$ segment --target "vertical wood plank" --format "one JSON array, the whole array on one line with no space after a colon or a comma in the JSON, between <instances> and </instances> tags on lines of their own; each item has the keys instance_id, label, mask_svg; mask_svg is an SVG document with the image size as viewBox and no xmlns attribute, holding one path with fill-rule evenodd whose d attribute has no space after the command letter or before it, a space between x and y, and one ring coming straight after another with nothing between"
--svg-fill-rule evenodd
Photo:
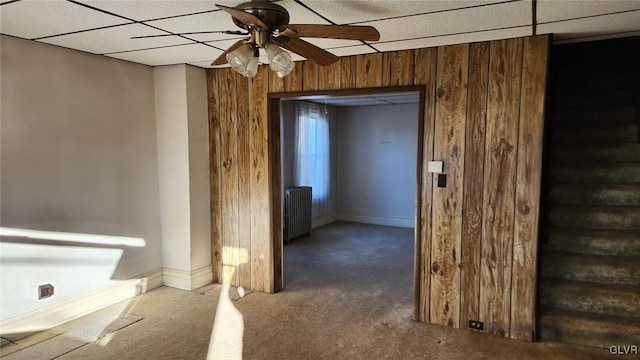
<instances>
[{"instance_id":1,"label":"vertical wood plank","mask_svg":"<svg viewBox=\"0 0 640 360\"><path fill-rule=\"evenodd\" d=\"M210 69L206 71L207 77L208 107L210 149L209 147L210 171L211 223L211 240L212 262L213 281L222 282L222 233L221 216L222 212L221 191L221 168L220 164L221 150L220 125L219 110L218 106L220 94L218 85L219 71Z\"/></svg>"},{"instance_id":2,"label":"vertical wood plank","mask_svg":"<svg viewBox=\"0 0 640 360\"><path fill-rule=\"evenodd\" d=\"M391 75L392 77L391 70L392 58L394 53L392 52L385 52L381 55L383 55L382 62L382 81L381 86L382 86L386 87L391 85Z\"/></svg>"},{"instance_id":3,"label":"vertical wood plank","mask_svg":"<svg viewBox=\"0 0 640 360\"><path fill-rule=\"evenodd\" d=\"M276 72L268 70L269 80L268 79L269 86L269 92L274 93L280 92L284 92L285 90L285 81L286 77L282 78L278 77Z\"/></svg>"},{"instance_id":4,"label":"vertical wood plank","mask_svg":"<svg viewBox=\"0 0 640 360\"><path fill-rule=\"evenodd\" d=\"M469 320L479 320L480 253L482 238L482 209L484 169L484 158L487 92L488 78L489 42L471 44L469 58L469 82L467 105L467 116L465 150L465 159L464 172L462 240L461 248L462 254L461 283L461 298L460 321L461 326L465 326Z\"/></svg>"},{"instance_id":5,"label":"vertical wood plank","mask_svg":"<svg viewBox=\"0 0 640 360\"><path fill-rule=\"evenodd\" d=\"M230 278L224 279L224 283L238 286L239 281L237 269L239 248L238 229L239 224L238 201L239 194L238 190L237 119L236 96L236 80L235 71L230 68L223 68L220 73L220 87L226 91L221 91L220 114L222 148L221 153L222 167L221 171L222 193L222 241L223 266L227 267L228 272L224 271Z\"/></svg>"},{"instance_id":6,"label":"vertical wood plank","mask_svg":"<svg viewBox=\"0 0 640 360\"><path fill-rule=\"evenodd\" d=\"M344 57L340 59L341 65L341 82L340 89L350 89L356 87L356 60L357 62L356 56L350 56L348 57Z\"/></svg>"},{"instance_id":7,"label":"vertical wood plank","mask_svg":"<svg viewBox=\"0 0 640 360\"><path fill-rule=\"evenodd\" d=\"M356 88L377 87L382 86L382 77L383 53L374 53L372 54L356 55Z\"/></svg>"},{"instance_id":8,"label":"vertical wood plank","mask_svg":"<svg viewBox=\"0 0 640 360\"><path fill-rule=\"evenodd\" d=\"M535 312L537 269L538 216L540 196L544 118L544 107L549 39L548 35L524 38L522 77L522 89L520 105L520 121L518 141L515 229L513 251L513 274L511 300L511 320L510 337L533 341L535 338Z\"/></svg>"},{"instance_id":9,"label":"vertical wood plank","mask_svg":"<svg viewBox=\"0 0 640 360\"><path fill-rule=\"evenodd\" d=\"M303 62L299 61L295 63L294 68L288 75L284 77L284 88L286 92L290 92L301 91L303 84L302 85L303 79Z\"/></svg>"},{"instance_id":10,"label":"vertical wood plank","mask_svg":"<svg viewBox=\"0 0 640 360\"><path fill-rule=\"evenodd\" d=\"M332 90L340 88L341 68L341 61L338 61L330 65L326 66L319 67L319 71L318 88L322 90Z\"/></svg>"},{"instance_id":11,"label":"vertical wood plank","mask_svg":"<svg viewBox=\"0 0 640 360\"><path fill-rule=\"evenodd\" d=\"M268 144L269 131L268 126L266 97L268 86L268 67L260 65L257 75L251 80L249 88L249 111L251 123L250 128L250 154L251 160L250 177L251 201L250 205L251 211L251 250L250 254L251 268L251 289L267 292L273 292L272 242L271 235L272 216L270 206L270 199L271 193L270 184Z\"/></svg>"},{"instance_id":12,"label":"vertical wood plank","mask_svg":"<svg viewBox=\"0 0 640 360\"><path fill-rule=\"evenodd\" d=\"M303 91L318 90L318 70L319 66L315 62L309 61L305 61L303 64Z\"/></svg>"},{"instance_id":13,"label":"vertical wood plank","mask_svg":"<svg viewBox=\"0 0 640 360\"><path fill-rule=\"evenodd\" d=\"M250 151L249 122L248 79L240 74L236 72L236 94L237 104L236 108L237 116L237 152L238 184L238 242L239 246L238 259L238 280L239 286L251 288L251 266L246 255L251 251L250 227L251 225L250 218L250 180L249 176L250 160Z\"/></svg>"},{"instance_id":14,"label":"vertical wood plank","mask_svg":"<svg viewBox=\"0 0 640 360\"><path fill-rule=\"evenodd\" d=\"M421 135L423 165L419 175L421 193L417 195L421 198L420 219L420 227L415 229L415 242L420 248L415 251L414 287L416 299L414 315L418 320L430 322L430 313L429 309L431 288L430 283L432 220L432 175L427 172L426 162L433 159L435 104L434 98L436 82L436 76L437 52L435 47L415 50L415 61L414 84L419 85L425 84L426 89L424 109L423 130Z\"/></svg>"},{"instance_id":15,"label":"vertical wood plank","mask_svg":"<svg viewBox=\"0 0 640 360\"><path fill-rule=\"evenodd\" d=\"M404 50L391 53L389 53L391 58L390 69L390 78L389 85L394 86L410 85L413 84L414 54L414 50Z\"/></svg>"},{"instance_id":16,"label":"vertical wood plank","mask_svg":"<svg viewBox=\"0 0 640 360\"><path fill-rule=\"evenodd\" d=\"M444 161L444 171L447 177L446 187L434 187L433 202L433 220L431 280L432 287L431 298L431 322L459 328L461 244L463 178L466 112L469 45L457 45L438 48L438 65L436 98L434 158Z\"/></svg>"},{"instance_id":17,"label":"vertical wood plank","mask_svg":"<svg viewBox=\"0 0 640 360\"><path fill-rule=\"evenodd\" d=\"M511 285L515 190L521 69L522 53L522 39L491 41L490 49L485 161L483 196L483 234L481 266L481 284L480 317L485 325L485 332L496 335L509 336L511 308Z\"/></svg>"},{"instance_id":18,"label":"vertical wood plank","mask_svg":"<svg viewBox=\"0 0 640 360\"><path fill-rule=\"evenodd\" d=\"M273 274L274 272L273 289L274 292L280 291L283 287L283 209L282 205L283 193L281 171L271 171L271 185L272 193L271 202L276 205L272 208L273 220L272 226L273 236ZM279 99L271 99L268 104L269 124L270 130L269 139L270 169L281 169L281 150L280 105Z\"/></svg>"}]
</instances>

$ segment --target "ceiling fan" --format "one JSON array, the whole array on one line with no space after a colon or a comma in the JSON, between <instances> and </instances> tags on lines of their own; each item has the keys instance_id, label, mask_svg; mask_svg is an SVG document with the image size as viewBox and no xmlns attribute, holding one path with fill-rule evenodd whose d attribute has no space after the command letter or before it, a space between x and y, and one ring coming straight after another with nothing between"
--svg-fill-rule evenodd
<instances>
[{"instance_id":1,"label":"ceiling fan","mask_svg":"<svg viewBox=\"0 0 640 360\"><path fill-rule=\"evenodd\" d=\"M281 49L281 47L298 54L322 66L336 62L339 58L335 55L300 38L304 37L342 39L368 41L379 41L380 33L373 26L333 25L301 24L289 24L290 17L288 11L283 7L267 0L255 0L242 3L234 7L215 5L220 9L230 14L234 23L247 32L245 33L234 31L219 31L223 33L249 35L249 37L239 40L223 52L211 65L222 65L228 62L235 70L247 77L254 77L257 73L259 49L265 49L270 67L280 77L284 77L293 70L294 64L289 53Z\"/></svg>"}]
</instances>

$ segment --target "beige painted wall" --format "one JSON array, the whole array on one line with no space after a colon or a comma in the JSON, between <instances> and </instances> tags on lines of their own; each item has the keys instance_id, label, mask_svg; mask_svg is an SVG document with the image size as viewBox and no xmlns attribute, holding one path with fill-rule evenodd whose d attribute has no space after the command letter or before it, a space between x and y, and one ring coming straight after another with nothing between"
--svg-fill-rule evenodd
<instances>
[{"instance_id":1,"label":"beige painted wall","mask_svg":"<svg viewBox=\"0 0 640 360\"><path fill-rule=\"evenodd\" d=\"M206 83L206 75L203 69L182 64L154 68L158 143L158 153L163 255L164 266L170 269L189 272L211 265L209 174L209 146Z\"/></svg>"},{"instance_id":2,"label":"beige painted wall","mask_svg":"<svg viewBox=\"0 0 640 360\"><path fill-rule=\"evenodd\" d=\"M1 41L1 191L0 226L5 227L144 238L144 247L110 246L108 236L103 245L93 246L78 244L62 247L59 242L46 243L34 238L27 244L23 238L3 238L0 254L2 319L76 296L107 285L116 280L127 279L162 267L158 170L153 70L149 67L43 44L2 36ZM36 285L50 282L57 287L54 297L38 301L36 297Z\"/></svg>"}]
</instances>

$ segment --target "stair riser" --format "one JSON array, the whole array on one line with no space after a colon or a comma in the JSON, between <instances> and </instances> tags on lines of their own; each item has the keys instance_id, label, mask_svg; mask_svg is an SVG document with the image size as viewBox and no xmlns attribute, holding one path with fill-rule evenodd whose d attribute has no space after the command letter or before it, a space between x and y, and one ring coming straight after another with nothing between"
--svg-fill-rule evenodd
<instances>
[{"instance_id":1,"label":"stair riser","mask_svg":"<svg viewBox=\"0 0 640 360\"><path fill-rule=\"evenodd\" d=\"M640 183L640 167L634 164L626 168L622 167L614 168L579 168L565 167L567 168L557 167L552 170L551 175L555 183L581 183L585 184L622 183Z\"/></svg>"},{"instance_id":2,"label":"stair riser","mask_svg":"<svg viewBox=\"0 0 640 360\"><path fill-rule=\"evenodd\" d=\"M553 149L551 161L555 164L597 164L597 162L640 162L640 144L620 144L622 145L601 146L588 148L578 147L565 147Z\"/></svg>"},{"instance_id":3,"label":"stair riser","mask_svg":"<svg viewBox=\"0 0 640 360\"><path fill-rule=\"evenodd\" d=\"M592 128L558 129L552 131L552 139L554 144L562 145L567 144L613 143L640 142L640 127L637 125L621 125L614 127L602 128L596 127Z\"/></svg>"},{"instance_id":4,"label":"stair riser","mask_svg":"<svg viewBox=\"0 0 640 360\"><path fill-rule=\"evenodd\" d=\"M591 282L606 284L630 285L637 286L640 282L640 265L638 264L625 266L621 265L597 264L584 264L576 261L555 259L542 259L542 276L544 277L569 280Z\"/></svg>"},{"instance_id":5,"label":"stair riser","mask_svg":"<svg viewBox=\"0 0 640 360\"><path fill-rule=\"evenodd\" d=\"M571 239L555 237L552 234L544 248L548 250L564 251L582 254L595 255L622 256L636 256L640 257L640 239L628 240L623 239L618 240L591 238L573 238Z\"/></svg>"},{"instance_id":6,"label":"stair riser","mask_svg":"<svg viewBox=\"0 0 640 360\"><path fill-rule=\"evenodd\" d=\"M584 110L586 108L593 108L599 110L603 108L618 108L622 107L633 106L634 100L634 94L629 90L616 90L604 94L592 92L575 92L572 94L562 96L557 94L555 102L554 111L562 111L570 109Z\"/></svg>"},{"instance_id":7,"label":"stair riser","mask_svg":"<svg viewBox=\"0 0 640 360\"><path fill-rule=\"evenodd\" d=\"M622 108L593 110L587 111L581 111L577 110L557 112L552 115L553 126L557 128L573 128L598 124L618 125L623 124L636 124L636 110L632 107L624 107Z\"/></svg>"},{"instance_id":8,"label":"stair riser","mask_svg":"<svg viewBox=\"0 0 640 360\"><path fill-rule=\"evenodd\" d=\"M553 187L551 191L551 200L553 204L568 205L602 205L625 206L640 206L640 184L636 185L638 186L619 188L612 186L608 188L598 188L594 187L568 186L563 187L557 186Z\"/></svg>"},{"instance_id":9,"label":"stair riser","mask_svg":"<svg viewBox=\"0 0 640 360\"><path fill-rule=\"evenodd\" d=\"M597 94L614 92L623 89L630 89L633 85L632 79L629 78L628 73L623 76L611 76L600 79L583 77L574 81L555 82L554 98L562 99L565 96L572 96L576 93L577 89L584 93L595 93Z\"/></svg>"},{"instance_id":10,"label":"stair riser","mask_svg":"<svg viewBox=\"0 0 640 360\"><path fill-rule=\"evenodd\" d=\"M568 209L560 207L556 207L550 210L550 224L555 227L561 227L578 228L600 230L600 229L623 230L640 230L640 208L626 211L615 211L615 209L598 211L585 209L573 208Z\"/></svg>"},{"instance_id":11,"label":"stair riser","mask_svg":"<svg viewBox=\"0 0 640 360\"><path fill-rule=\"evenodd\" d=\"M540 327L540 337L544 339L578 344L608 349L612 346L619 345L637 345L640 328L628 325L613 325L605 323L590 322L584 321L557 321L554 319L548 319L543 318Z\"/></svg>"},{"instance_id":12,"label":"stair riser","mask_svg":"<svg viewBox=\"0 0 640 360\"><path fill-rule=\"evenodd\" d=\"M542 284L540 300L542 306L559 309L588 312L610 315L614 315L627 314L625 316L640 317L640 287L636 293L611 290L591 289L586 293L583 288L559 285L555 286Z\"/></svg>"}]
</instances>

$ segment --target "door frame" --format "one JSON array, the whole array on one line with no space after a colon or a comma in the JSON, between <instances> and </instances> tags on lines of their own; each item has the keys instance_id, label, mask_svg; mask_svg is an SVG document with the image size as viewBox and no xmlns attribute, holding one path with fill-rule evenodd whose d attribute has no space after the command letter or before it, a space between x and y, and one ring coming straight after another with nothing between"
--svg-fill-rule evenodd
<instances>
[{"instance_id":1,"label":"door frame","mask_svg":"<svg viewBox=\"0 0 640 360\"><path fill-rule=\"evenodd\" d=\"M282 99L292 100L313 96L339 97L356 96L373 96L381 94L415 92L419 93L419 110L416 167L416 183L414 219L414 275L413 284L414 320L419 319L422 257L421 258L422 240L420 236L422 232L421 214L422 202L422 186L423 150L425 117L426 85L411 85L409 86L400 86L330 90L301 91L268 93L267 98L268 140L268 170L270 174L270 188L269 205L271 216L271 226L272 230L271 239L272 252L271 267L273 290L277 292L283 289L283 215L282 198L282 184L281 171L282 167L281 150L280 103Z\"/></svg>"}]
</instances>

